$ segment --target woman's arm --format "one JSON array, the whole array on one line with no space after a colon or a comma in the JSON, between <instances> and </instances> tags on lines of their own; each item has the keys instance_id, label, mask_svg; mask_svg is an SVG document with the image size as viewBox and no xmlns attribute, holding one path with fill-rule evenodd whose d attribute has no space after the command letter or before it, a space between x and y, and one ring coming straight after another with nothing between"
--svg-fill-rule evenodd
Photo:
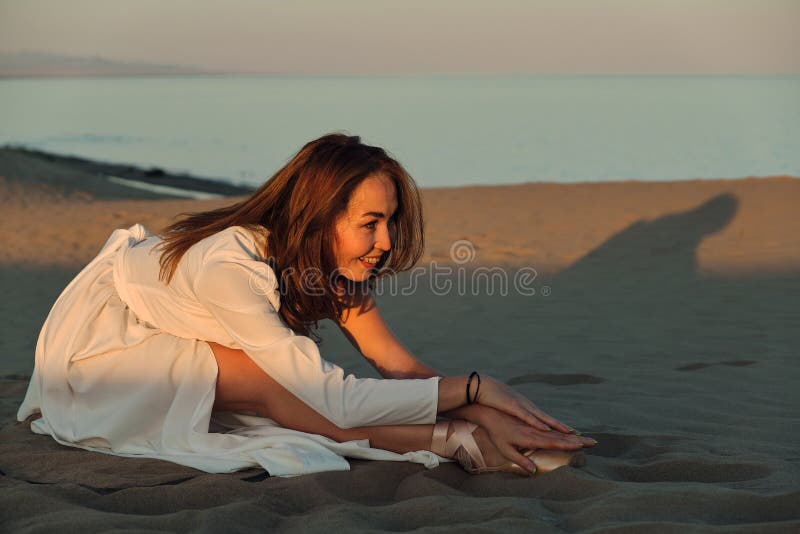
<instances>
[{"instance_id":1,"label":"woman's arm","mask_svg":"<svg viewBox=\"0 0 800 534\"><path fill-rule=\"evenodd\" d=\"M340 329L353 345L372 366L385 378L395 379L418 378L428 378L432 376L443 376L433 369L416 360L390 330L380 314L375 300L372 295L367 295L360 305L346 310L339 324Z\"/></svg>"},{"instance_id":2,"label":"woman's arm","mask_svg":"<svg viewBox=\"0 0 800 534\"><path fill-rule=\"evenodd\" d=\"M296 335L282 320L277 309L265 295L270 296L277 292L277 279L271 268L263 262L233 250L223 249L219 252L212 252L193 279L193 289L198 302L213 316L219 327L208 333L209 341L226 341L241 349L266 373L300 400L340 428L394 424L428 424L434 422L438 413L459 406L463 399L459 400L455 392L466 384L466 377L455 378L442 385L440 377L415 380L379 380L345 375L343 369L323 359L316 344L309 337ZM442 398L437 400L437 394L442 394Z\"/></svg>"},{"instance_id":3,"label":"woman's arm","mask_svg":"<svg viewBox=\"0 0 800 534\"><path fill-rule=\"evenodd\" d=\"M451 418L465 419L490 429L497 428L500 419L506 423L504 427L509 428L508 419L499 417L506 414L516 416L519 420L510 427L519 428L529 424L531 430L548 431L552 428L564 433L573 431L572 429L543 412L527 399L504 384L489 377L484 378L484 385L480 392L481 404L466 405L466 376L441 378L439 385L439 409L442 414ZM420 362L395 337L381 317L373 297L369 295L360 307L348 309L339 325L351 342L384 378L418 379L444 375ZM473 384L471 392L475 393L477 384Z\"/></svg>"},{"instance_id":4,"label":"woman's arm","mask_svg":"<svg viewBox=\"0 0 800 534\"><path fill-rule=\"evenodd\" d=\"M361 306L349 309L338 326L353 345L362 355L385 379L404 379L427 378L445 375L419 361L408 351L391 331L381 316L374 298L368 294ZM481 425L485 417L494 409L484 406L473 404L447 411L443 415L450 418L466 419ZM465 387L462 395L466 396Z\"/></svg>"}]
</instances>

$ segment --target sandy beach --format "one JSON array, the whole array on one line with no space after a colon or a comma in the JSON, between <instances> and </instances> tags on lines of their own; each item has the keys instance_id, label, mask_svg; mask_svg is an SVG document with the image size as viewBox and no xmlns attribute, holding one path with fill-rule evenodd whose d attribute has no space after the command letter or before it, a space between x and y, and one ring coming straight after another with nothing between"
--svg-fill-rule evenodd
<instances>
[{"instance_id":1,"label":"sandy beach","mask_svg":"<svg viewBox=\"0 0 800 534\"><path fill-rule=\"evenodd\" d=\"M125 459L62 446L14 421L32 369L36 338L51 305L71 278L95 255L113 230L139 223L156 233L181 212L206 210L234 202L244 191L186 176L0 148L0 307L3 316L0 360L0 530L20 532L117 530L156 531L340 531L591 532L797 532L800 527L799 322L797 308L800 291L800 178L781 176L651 183L625 182L460 187L424 190L427 247L416 278L401 274L394 289L383 283L379 301L383 314L397 335L417 357L448 374L466 374L475 369L506 381L552 414L599 441L582 469L566 468L530 480L507 474L471 476L452 463L429 471L419 464L351 460L351 470L287 478L270 477L256 469L219 476L156 460ZM331 322L322 329L322 355L358 376L378 377ZM133 187L131 182L202 192L214 198L179 198L167 189ZM476 272L495 272L493 282L474 276Z\"/></svg>"}]
</instances>

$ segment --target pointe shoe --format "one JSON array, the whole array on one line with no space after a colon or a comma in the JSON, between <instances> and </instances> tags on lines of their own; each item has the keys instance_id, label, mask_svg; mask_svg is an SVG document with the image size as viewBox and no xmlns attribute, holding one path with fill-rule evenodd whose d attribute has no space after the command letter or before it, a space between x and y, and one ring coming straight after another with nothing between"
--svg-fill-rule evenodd
<instances>
[{"instance_id":1,"label":"pointe shoe","mask_svg":"<svg viewBox=\"0 0 800 534\"><path fill-rule=\"evenodd\" d=\"M523 450L523 454L534 462L536 466L536 472L531 472L515 463L510 461L498 466L487 466L482 454L473 436L473 431L479 426L471 422L459 420L437 422L434 427L431 447L431 451L440 456L455 459L469 474L479 474L491 472L507 472L529 477L537 474L546 473L567 465L577 467L583 466L585 462L585 455L580 451L561 451L541 449ZM454 425L454 431L448 439L447 434L450 425Z\"/></svg>"}]
</instances>

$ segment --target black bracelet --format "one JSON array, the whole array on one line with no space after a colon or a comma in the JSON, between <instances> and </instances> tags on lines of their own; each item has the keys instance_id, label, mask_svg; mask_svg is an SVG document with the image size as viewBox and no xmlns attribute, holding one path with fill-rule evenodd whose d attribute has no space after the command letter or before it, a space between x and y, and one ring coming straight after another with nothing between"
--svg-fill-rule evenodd
<instances>
[{"instance_id":1,"label":"black bracelet","mask_svg":"<svg viewBox=\"0 0 800 534\"><path fill-rule=\"evenodd\" d=\"M467 404L472 404L476 402L478 395L481 381L479 373L477 371L473 371L469 376L468 381L466 387L466 392ZM471 400L470 397L470 388L472 380L475 375L478 379L478 384L475 395Z\"/></svg>"}]
</instances>

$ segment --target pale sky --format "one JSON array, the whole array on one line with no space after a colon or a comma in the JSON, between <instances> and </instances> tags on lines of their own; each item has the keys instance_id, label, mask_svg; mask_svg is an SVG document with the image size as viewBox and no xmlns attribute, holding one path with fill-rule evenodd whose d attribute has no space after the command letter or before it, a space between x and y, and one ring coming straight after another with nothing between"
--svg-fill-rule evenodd
<instances>
[{"instance_id":1,"label":"pale sky","mask_svg":"<svg viewBox=\"0 0 800 534\"><path fill-rule=\"evenodd\" d=\"M227 0L0 0L0 52L37 51L96 56L118 60L178 64L222 71L306 74L535 73L800 73L800 0L401 0L393 2L378 0L289 0L283 1Z\"/></svg>"}]
</instances>

